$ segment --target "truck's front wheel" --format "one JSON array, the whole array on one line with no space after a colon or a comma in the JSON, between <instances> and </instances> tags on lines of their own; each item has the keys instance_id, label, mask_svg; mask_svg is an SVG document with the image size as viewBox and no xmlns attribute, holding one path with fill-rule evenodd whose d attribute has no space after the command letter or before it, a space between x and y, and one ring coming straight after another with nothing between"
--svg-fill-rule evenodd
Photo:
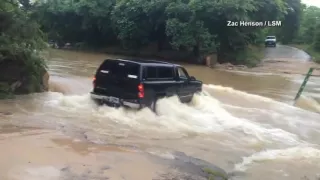
<instances>
[{"instance_id":1,"label":"truck's front wheel","mask_svg":"<svg viewBox=\"0 0 320 180\"><path fill-rule=\"evenodd\" d=\"M103 105L103 104L102 100L94 99L91 100L95 103L95 104L99 106Z\"/></svg>"}]
</instances>

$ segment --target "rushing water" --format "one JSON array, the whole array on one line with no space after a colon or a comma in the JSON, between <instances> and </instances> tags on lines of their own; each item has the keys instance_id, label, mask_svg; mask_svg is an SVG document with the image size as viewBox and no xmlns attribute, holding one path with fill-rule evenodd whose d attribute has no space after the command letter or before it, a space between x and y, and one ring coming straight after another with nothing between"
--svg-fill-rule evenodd
<instances>
[{"instance_id":1,"label":"rushing water","mask_svg":"<svg viewBox=\"0 0 320 180\"><path fill-rule=\"evenodd\" d=\"M271 180L286 179L290 180L299 179L305 176L315 179L318 175L320 166L320 115L307 110L319 111L320 78L311 78L303 96L297 104L300 108L292 106L294 97L300 86L304 77L299 75L292 75L282 76L269 74L235 73L214 70L201 66L185 65L190 73L204 82L203 93L195 96L193 101L189 104L181 104L176 97L160 100L157 105L158 115L153 114L148 108L138 111L119 109L108 107L97 107L90 99L88 93L92 87L91 79L97 67L105 58L110 57L104 54L94 54L56 50L52 50L47 54L50 73L50 92L23 96L13 100L2 101L0 108L12 112L13 115L5 118L22 122L33 122L51 127L63 127L66 132L81 131L88 140L99 143L126 145L133 145L143 150L170 158L170 152L179 151L198 158L204 159L221 167L235 175L232 179L262 179Z\"/></svg>"}]
</instances>

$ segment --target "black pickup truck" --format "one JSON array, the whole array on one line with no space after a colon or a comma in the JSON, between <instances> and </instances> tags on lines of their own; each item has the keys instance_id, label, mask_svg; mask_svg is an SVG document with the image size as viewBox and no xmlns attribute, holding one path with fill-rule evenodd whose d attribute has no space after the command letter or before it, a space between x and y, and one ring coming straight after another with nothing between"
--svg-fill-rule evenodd
<instances>
[{"instance_id":1,"label":"black pickup truck","mask_svg":"<svg viewBox=\"0 0 320 180\"><path fill-rule=\"evenodd\" d=\"M139 60L107 59L100 66L97 71L93 80L93 90L91 93L91 97L97 104L104 104L115 107L123 106L138 109L148 107L155 112L157 100L164 97L168 97L176 95L179 97L180 101L184 103L189 102L192 100L194 93L202 91L202 82L197 80L193 76L189 76L186 70L182 66L160 61Z\"/></svg>"}]
</instances>

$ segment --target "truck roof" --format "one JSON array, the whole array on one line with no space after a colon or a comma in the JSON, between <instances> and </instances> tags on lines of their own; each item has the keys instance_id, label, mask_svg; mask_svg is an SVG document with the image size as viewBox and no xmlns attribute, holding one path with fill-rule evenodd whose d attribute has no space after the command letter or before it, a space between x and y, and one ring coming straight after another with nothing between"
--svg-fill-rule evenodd
<instances>
[{"instance_id":1,"label":"truck roof","mask_svg":"<svg viewBox=\"0 0 320 180\"><path fill-rule=\"evenodd\" d=\"M109 60L113 60L125 62L129 62L143 65L149 65L156 66L154 65L175 66L181 66L179 65L167 62L155 60L151 60L135 59L106 59Z\"/></svg>"}]
</instances>

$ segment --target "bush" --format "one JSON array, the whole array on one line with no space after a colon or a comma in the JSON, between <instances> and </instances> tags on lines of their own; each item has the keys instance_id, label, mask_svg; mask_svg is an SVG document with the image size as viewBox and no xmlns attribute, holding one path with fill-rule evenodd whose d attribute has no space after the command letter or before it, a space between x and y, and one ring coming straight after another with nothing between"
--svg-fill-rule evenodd
<instances>
[{"instance_id":1,"label":"bush","mask_svg":"<svg viewBox=\"0 0 320 180\"><path fill-rule=\"evenodd\" d=\"M39 53L45 46L43 39L44 37L37 23L30 18L27 11L20 8L18 3L14 1L9 1L3 2L0 3L0 17L1 21L0 28L1 33L0 38L0 98L11 96L13 94L21 94L41 91L42 77L45 72L46 73L44 60L40 57Z\"/></svg>"},{"instance_id":2,"label":"bush","mask_svg":"<svg viewBox=\"0 0 320 180\"><path fill-rule=\"evenodd\" d=\"M320 22L318 26L319 27L317 27L314 39L312 46L314 50L319 52L320 54Z\"/></svg>"}]
</instances>

